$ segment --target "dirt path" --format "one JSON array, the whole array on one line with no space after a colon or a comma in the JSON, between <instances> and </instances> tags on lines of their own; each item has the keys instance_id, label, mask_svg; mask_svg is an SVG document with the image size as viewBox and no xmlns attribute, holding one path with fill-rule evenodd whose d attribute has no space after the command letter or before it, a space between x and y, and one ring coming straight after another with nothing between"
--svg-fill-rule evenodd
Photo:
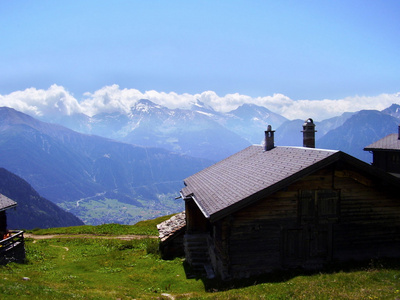
<instances>
[{"instance_id":1,"label":"dirt path","mask_svg":"<svg viewBox=\"0 0 400 300\"><path fill-rule=\"evenodd\" d=\"M144 235L130 235L108 236L103 235L85 234L77 234L73 235L69 234L70 235L63 234L41 235L37 235L28 233L24 233L24 237L27 238L32 238L36 240L46 239L61 238L83 238L81 239L88 238L109 239L113 239L128 240L126 241L132 240L150 238L158 238L158 236Z\"/></svg>"}]
</instances>

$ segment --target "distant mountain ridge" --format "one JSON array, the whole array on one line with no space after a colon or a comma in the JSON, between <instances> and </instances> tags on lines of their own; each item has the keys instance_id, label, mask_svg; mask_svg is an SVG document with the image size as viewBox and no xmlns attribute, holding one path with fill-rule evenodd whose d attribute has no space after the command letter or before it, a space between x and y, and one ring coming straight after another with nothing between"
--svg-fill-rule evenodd
<instances>
[{"instance_id":1,"label":"distant mountain ridge","mask_svg":"<svg viewBox=\"0 0 400 300\"><path fill-rule=\"evenodd\" d=\"M29 229L40 228L63 227L82 225L84 225L83 222L71 213L65 211L50 201L42 197L24 180L3 168L0 168L0 193L17 202L17 207L13 209L7 210L8 229Z\"/></svg>"}]
</instances>

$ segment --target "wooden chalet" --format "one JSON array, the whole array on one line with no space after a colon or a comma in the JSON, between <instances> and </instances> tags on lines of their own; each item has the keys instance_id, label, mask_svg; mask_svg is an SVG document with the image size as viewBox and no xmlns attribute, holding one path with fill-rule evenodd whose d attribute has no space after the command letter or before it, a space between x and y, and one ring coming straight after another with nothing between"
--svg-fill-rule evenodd
<instances>
[{"instance_id":1,"label":"wooden chalet","mask_svg":"<svg viewBox=\"0 0 400 300\"><path fill-rule=\"evenodd\" d=\"M185 202L186 218L186 232L184 239L186 261L196 270L201 271L210 278L218 276L224 279L247 277L281 269L295 268L318 269L329 263L385 257L398 257L400 253L400 179L340 151L315 149L315 125L309 118L303 125L304 147L279 147L274 145L274 131L268 126L264 146L253 145L185 179L181 195Z\"/></svg>"},{"instance_id":2,"label":"wooden chalet","mask_svg":"<svg viewBox=\"0 0 400 300\"><path fill-rule=\"evenodd\" d=\"M364 148L365 151L371 151L373 154L373 160L372 165L385 171L391 173L396 176L400 177L400 127L399 125L397 134L391 134L379 140Z\"/></svg>"},{"instance_id":3,"label":"wooden chalet","mask_svg":"<svg viewBox=\"0 0 400 300\"><path fill-rule=\"evenodd\" d=\"M0 195L0 264L6 264L9 262L15 261L19 262L25 260L25 253L23 231L9 230L7 228L7 221L6 210L16 207L17 203L16 202L1 194Z\"/></svg>"}]
</instances>

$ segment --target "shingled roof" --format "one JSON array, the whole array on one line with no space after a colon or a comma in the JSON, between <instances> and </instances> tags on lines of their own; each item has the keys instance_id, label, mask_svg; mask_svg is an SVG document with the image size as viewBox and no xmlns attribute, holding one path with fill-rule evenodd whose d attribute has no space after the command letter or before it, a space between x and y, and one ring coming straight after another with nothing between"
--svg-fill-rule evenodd
<instances>
[{"instance_id":1,"label":"shingled roof","mask_svg":"<svg viewBox=\"0 0 400 300\"><path fill-rule=\"evenodd\" d=\"M159 224L157 224L157 228L159 232L159 237L161 242L164 242L177 233L184 229L186 225L186 216L185 212L181 212L171 217L170 219L166 220Z\"/></svg>"},{"instance_id":2,"label":"shingled roof","mask_svg":"<svg viewBox=\"0 0 400 300\"><path fill-rule=\"evenodd\" d=\"M247 205L261 196L266 196L315 171L338 159L344 153L339 151L299 147L276 147L268 151L264 151L262 146L253 145L183 180L186 186L181 191L183 198L192 198L206 217L214 221Z\"/></svg>"},{"instance_id":3,"label":"shingled roof","mask_svg":"<svg viewBox=\"0 0 400 300\"><path fill-rule=\"evenodd\" d=\"M364 148L364 150L369 151L383 151L388 150L393 151L400 151L400 142L399 135L397 134L391 134L375 142Z\"/></svg>"},{"instance_id":4,"label":"shingled roof","mask_svg":"<svg viewBox=\"0 0 400 300\"><path fill-rule=\"evenodd\" d=\"M0 195L0 211L2 211L13 207L17 205L17 203L16 202L1 194Z\"/></svg>"}]
</instances>

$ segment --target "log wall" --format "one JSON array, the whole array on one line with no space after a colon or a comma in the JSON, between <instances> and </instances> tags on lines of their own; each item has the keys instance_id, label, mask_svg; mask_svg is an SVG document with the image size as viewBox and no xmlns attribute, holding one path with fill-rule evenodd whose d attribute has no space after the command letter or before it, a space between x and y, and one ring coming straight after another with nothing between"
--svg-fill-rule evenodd
<instances>
[{"instance_id":1,"label":"log wall","mask_svg":"<svg viewBox=\"0 0 400 300\"><path fill-rule=\"evenodd\" d=\"M240 278L289 267L319 268L325 263L329 262L392 256L399 256L400 236L400 192L380 187L373 178L367 177L345 166L336 165L319 171L298 181L269 197L247 207L213 224L213 238L215 250L217 273ZM334 190L339 194L337 214L334 218L321 220L317 218L306 223L299 216L299 196L303 190Z\"/></svg>"}]
</instances>

